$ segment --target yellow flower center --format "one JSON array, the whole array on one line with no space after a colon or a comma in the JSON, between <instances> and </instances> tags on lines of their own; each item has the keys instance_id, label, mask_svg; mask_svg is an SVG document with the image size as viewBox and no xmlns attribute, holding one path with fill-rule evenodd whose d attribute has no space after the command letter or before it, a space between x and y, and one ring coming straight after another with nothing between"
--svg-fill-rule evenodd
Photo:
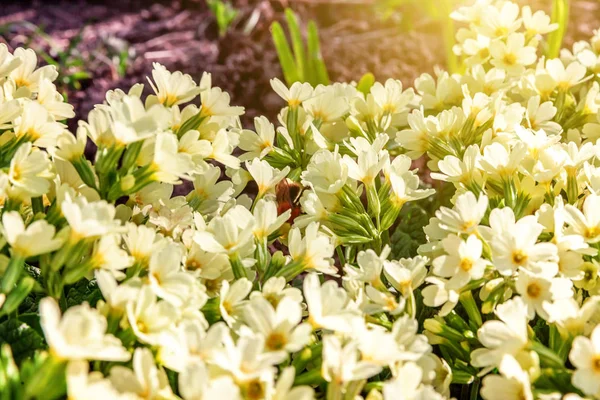
<instances>
[{"instance_id":1,"label":"yellow flower center","mask_svg":"<svg viewBox=\"0 0 600 400\"><path fill-rule=\"evenodd\" d=\"M535 282L531 283L527 286L527 294L530 298L534 298L535 299L539 297L542 291L542 290L538 283Z\"/></svg>"},{"instance_id":2,"label":"yellow flower center","mask_svg":"<svg viewBox=\"0 0 600 400\"><path fill-rule=\"evenodd\" d=\"M191 271L195 271L201 269L202 267L201 263L198 260L194 259L188 259L186 262L186 269Z\"/></svg>"},{"instance_id":3,"label":"yellow flower center","mask_svg":"<svg viewBox=\"0 0 600 400\"><path fill-rule=\"evenodd\" d=\"M264 385L261 381L257 380L253 380L246 384L245 391L244 389L245 394L245 398L252 400L257 400L265 398L265 389Z\"/></svg>"},{"instance_id":4,"label":"yellow flower center","mask_svg":"<svg viewBox=\"0 0 600 400\"><path fill-rule=\"evenodd\" d=\"M503 58L503 62L508 65L512 65L516 64L517 60L517 58L515 54L513 53L506 53Z\"/></svg>"},{"instance_id":5,"label":"yellow flower center","mask_svg":"<svg viewBox=\"0 0 600 400\"><path fill-rule=\"evenodd\" d=\"M528 256L521 250L514 250L512 254L512 259L513 263L521 266L525 264L527 262Z\"/></svg>"},{"instance_id":6,"label":"yellow flower center","mask_svg":"<svg viewBox=\"0 0 600 400\"><path fill-rule=\"evenodd\" d=\"M595 355L592 359L592 368L596 373L600 373L600 355Z\"/></svg>"},{"instance_id":7,"label":"yellow flower center","mask_svg":"<svg viewBox=\"0 0 600 400\"><path fill-rule=\"evenodd\" d=\"M283 349L287 342L287 338L282 334L281 333L273 332L267 338L265 343L267 348L274 351Z\"/></svg>"},{"instance_id":8,"label":"yellow flower center","mask_svg":"<svg viewBox=\"0 0 600 400\"><path fill-rule=\"evenodd\" d=\"M592 227L587 227L585 230L584 235L586 239L593 239L597 237L600 233L600 230L597 225Z\"/></svg>"},{"instance_id":9,"label":"yellow flower center","mask_svg":"<svg viewBox=\"0 0 600 400\"><path fill-rule=\"evenodd\" d=\"M467 272L471 270L473 268L474 264L473 260L469 258L465 258L461 259L459 266L463 271Z\"/></svg>"}]
</instances>

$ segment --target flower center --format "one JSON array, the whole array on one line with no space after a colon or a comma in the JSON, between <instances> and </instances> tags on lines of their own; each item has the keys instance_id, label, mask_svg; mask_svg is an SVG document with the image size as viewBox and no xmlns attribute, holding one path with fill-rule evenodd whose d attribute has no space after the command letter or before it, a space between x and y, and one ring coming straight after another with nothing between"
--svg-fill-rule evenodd
<instances>
[{"instance_id":1,"label":"flower center","mask_svg":"<svg viewBox=\"0 0 600 400\"><path fill-rule=\"evenodd\" d=\"M265 391L264 384L258 380L253 380L246 385L245 390L245 394L247 399L256 400L265 398Z\"/></svg>"},{"instance_id":2,"label":"flower center","mask_svg":"<svg viewBox=\"0 0 600 400\"><path fill-rule=\"evenodd\" d=\"M504 55L503 59L504 63L508 65L512 65L516 64L517 58L515 54L511 53L508 53Z\"/></svg>"},{"instance_id":3,"label":"flower center","mask_svg":"<svg viewBox=\"0 0 600 400\"><path fill-rule=\"evenodd\" d=\"M462 258L459 266L463 271L468 272L473 268L474 264L473 260L469 258Z\"/></svg>"},{"instance_id":4,"label":"flower center","mask_svg":"<svg viewBox=\"0 0 600 400\"><path fill-rule=\"evenodd\" d=\"M600 229L596 226L592 226L594 227L589 227L585 229L584 235L586 239L593 239L597 237L600 233Z\"/></svg>"},{"instance_id":5,"label":"flower center","mask_svg":"<svg viewBox=\"0 0 600 400\"><path fill-rule=\"evenodd\" d=\"M191 271L195 271L201 269L202 265L197 260L193 259L188 259L186 262L186 269Z\"/></svg>"},{"instance_id":6,"label":"flower center","mask_svg":"<svg viewBox=\"0 0 600 400\"><path fill-rule=\"evenodd\" d=\"M266 340L266 345L268 349L273 350L280 350L284 347L287 342L287 340L285 336L280 333L274 332L270 334Z\"/></svg>"},{"instance_id":7,"label":"flower center","mask_svg":"<svg viewBox=\"0 0 600 400\"><path fill-rule=\"evenodd\" d=\"M532 298L538 298L540 295L542 291L540 287L536 282L529 284L527 287L527 295Z\"/></svg>"},{"instance_id":8,"label":"flower center","mask_svg":"<svg viewBox=\"0 0 600 400\"><path fill-rule=\"evenodd\" d=\"M600 373L600 355L597 355L593 357L592 362L592 368L596 373Z\"/></svg>"},{"instance_id":9,"label":"flower center","mask_svg":"<svg viewBox=\"0 0 600 400\"><path fill-rule=\"evenodd\" d=\"M512 256L513 263L521 266L525 264L527 262L528 256L521 250L517 250L513 251Z\"/></svg>"}]
</instances>

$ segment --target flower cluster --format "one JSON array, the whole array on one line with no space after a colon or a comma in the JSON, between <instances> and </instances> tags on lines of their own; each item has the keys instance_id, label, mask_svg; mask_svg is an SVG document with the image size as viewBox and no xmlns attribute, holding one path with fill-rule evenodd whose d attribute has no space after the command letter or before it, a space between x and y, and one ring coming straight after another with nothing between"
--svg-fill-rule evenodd
<instances>
[{"instance_id":1,"label":"flower cluster","mask_svg":"<svg viewBox=\"0 0 600 400\"><path fill-rule=\"evenodd\" d=\"M64 122L75 115L51 82L58 76L53 66L38 68L34 51L0 46L0 339L0 393L14 399L214 399L443 399L455 396L495 400L600 398L600 151L600 32L553 60L542 57L543 36L557 28L544 13L506 1L481 0L452 14L462 24L455 52L464 60L464 74L423 74L410 89L393 79L369 86L337 83L327 86L295 83L289 88L275 78L270 84L285 104L274 124L265 117L255 118L254 129L244 129L238 117L244 113L205 73L199 81L155 63L146 97L143 84L109 92L72 134ZM424 156L431 176L425 184L412 161Z\"/></svg>"}]
</instances>

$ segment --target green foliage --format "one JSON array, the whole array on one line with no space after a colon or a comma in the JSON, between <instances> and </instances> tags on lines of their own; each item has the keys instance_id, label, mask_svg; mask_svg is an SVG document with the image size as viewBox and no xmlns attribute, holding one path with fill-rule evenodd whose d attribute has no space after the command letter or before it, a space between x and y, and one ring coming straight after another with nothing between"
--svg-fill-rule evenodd
<instances>
[{"instance_id":1,"label":"green foliage","mask_svg":"<svg viewBox=\"0 0 600 400\"><path fill-rule=\"evenodd\" d=\"M399 220L400 222L391 237L392 257L394 259L413 257L417 255L417 250L420 244L425 243L426 239L423 227L427 225L429 221L429 217L425 209L412 202L404 205L400 213Z\"/></svg>"},{"instance_id":2,"label":"green foliage","mask_svg":"<svg viewBox=\"0 0 600 400\"><path fill-rule=\"evenodd\" d=\"M569 0L552 0L552 4L551 21L558 24L558 29L550 33L547 38L546 58L556 58L559 56L560 50L565 33L567 29L569 16Z\"/></svg>"},{"instance_id":3,"label":"green foliage","mask_svg":"<svg viewBox=\"0 0 600 400\"><path fill-rule=\"evenodd\" d=\"M318 84L329 85L329 78L326 66L322 58L317 27L314 21L309 21L307 27L307 39L305 44L299 27L298 16L290 9L285 9L285 15L291 43L287 39L283 27L278 22L274 22L271 27L273 41L276 49L285 80L288 86L295 82L307 82L314 86Z\"/></svg>"},{"instance_id":4,"label":"green foliage","mask_svg":"<svg viewBox=\"0 0 600 400\"><path fill-rule=\"evenodd\" d=\"M219 34L221 37L225 35L229 27L238 15L239 11L232 6L229 2L225 2L220 0L208 0L208 4L209 8L215 17L218 26Z\"/></svg>"},{"instance_id":5,"label":"green foliage","mask_svg":"<svg viewBox=\"0 0 600 400\"><path fill-rule=\"evenodd\" d=\"M15 359L18 362L23 359L32 355L36 350L45 348L44 340L37 331L24 322L19 319L14 318L12 319L8 319L0 323L0 345L7 344L11 346L12 352Z\"/></svg>"},{"instance_id":6,"label":"green foliage","mask_svg":"<svg viewBox=\"0 0 600 400\"><path fill-rule=\"evenodd\" d=\"M98 300L102 299L102 295L95 280L88 281L87 279L82 279L68 289L66 299L68 307L71 307L82 304L83 302L87 302L91 307L95 306Z\"/></svg>"}]
</instances>

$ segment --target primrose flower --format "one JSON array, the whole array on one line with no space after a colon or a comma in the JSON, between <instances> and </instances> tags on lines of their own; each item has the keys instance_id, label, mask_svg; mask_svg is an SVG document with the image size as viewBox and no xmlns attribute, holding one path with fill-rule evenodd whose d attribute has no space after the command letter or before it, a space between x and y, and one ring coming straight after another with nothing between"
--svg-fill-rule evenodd
<instances>
[{"instance_id":1,"label":"primrose flower","mask_svg":"<svg viewBox=\"0 0 600 400\"><path fill-rule=\"evenodd\" d=\"M86 303L68 309L62 317L58 305L54 299L47 297L40 302L40 321L46 340L49 345L52 356L65 360L93 360L116 361L128 361L131 355L123 346L120 340L110 334L106 333L107 321L97 310L93 309Z\"/></svg>"}]
</instances>

